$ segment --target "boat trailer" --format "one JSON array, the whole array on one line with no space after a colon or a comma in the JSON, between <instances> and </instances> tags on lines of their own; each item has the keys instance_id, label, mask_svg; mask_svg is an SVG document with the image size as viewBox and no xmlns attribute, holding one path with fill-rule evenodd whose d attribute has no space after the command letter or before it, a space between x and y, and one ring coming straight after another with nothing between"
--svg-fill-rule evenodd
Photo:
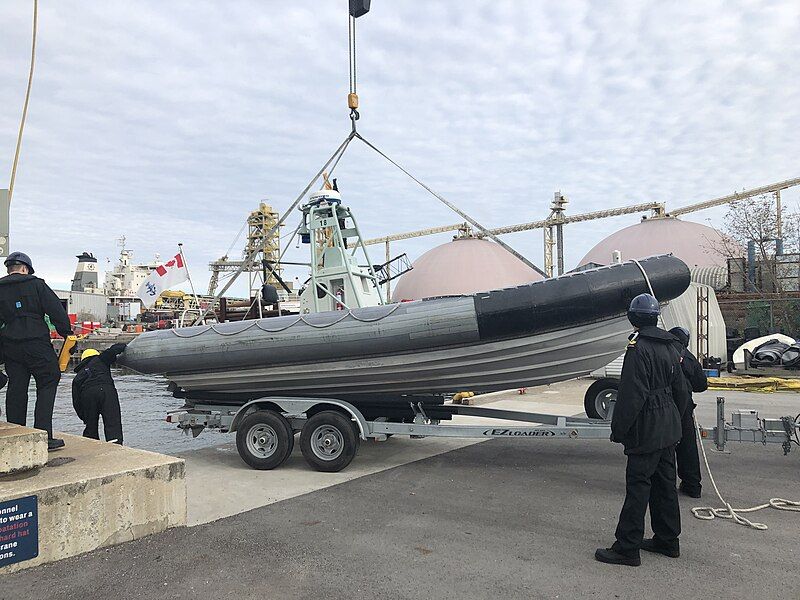
<instances>
[{"instance_id":1,"label":"boat trailer","mask_svg":"<svg viewBox=\"0 0 800 600\"><path fill-rule=\"evenodd\" d=\"M346 401L330 398L269 397L251 401L241 406L218 405L188 406L169 413L166 420L195 437L206 428L236 433L237 449L242 459L251 467L262 470L275 469L292 454L296 432L300 434L299 441L303 456L311 467L319 471L337 472L347 467L356 454L361 440L384 441L394 435L405 435L413 438L436 437L471 438L584 439L610 439L610 420L566 416L461 405L426 405L422 402L409 402L414 416L412 422L400 422L383 417L367 420L356 406ZM782 445L784 454L788 454L793 443L800 446L800 416L775 419L761 419L755 410L738 410L733 412L730 423L725 421L725 397L717 397L717 425L712 428L699 427L701 438L713 440L716 450L725 451L727 442L745 442ZM441 417L443 410L448 417L457 416L489 418L499 422L484 424L446 424L428 414L434 412Z\"/></svg>"}]
</instances>

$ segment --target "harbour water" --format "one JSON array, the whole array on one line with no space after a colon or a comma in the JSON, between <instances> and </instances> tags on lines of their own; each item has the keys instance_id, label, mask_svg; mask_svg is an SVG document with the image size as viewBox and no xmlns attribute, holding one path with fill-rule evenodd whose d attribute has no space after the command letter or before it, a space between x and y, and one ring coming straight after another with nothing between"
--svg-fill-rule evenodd
<instances>
[{"instance_id":1,"label":"harbour water","mask_svg":"<svg viewBox=\"0 0 800 600\"><path fill-rule=\"evenodd\" d=\"M147 450L169 454L176 454L184 451L212 446L232 441L234 436L213 431L205 431L195 439L164 420L168 411L182 407L183 401L173 397L167 390L167 382L163 377L127 374L115 369L114 376L120 400L125 445ZM54 411L54 430L81 436L84 426L73 410L71 394L72 372L63 374L58 390ZM35 401L35 389L32 381L29 392L28 425L32 426ZM0 393L1 420L5 420L5 388ZM100 435L103 439L101 420Z\"/></svg>"}]
</instances>

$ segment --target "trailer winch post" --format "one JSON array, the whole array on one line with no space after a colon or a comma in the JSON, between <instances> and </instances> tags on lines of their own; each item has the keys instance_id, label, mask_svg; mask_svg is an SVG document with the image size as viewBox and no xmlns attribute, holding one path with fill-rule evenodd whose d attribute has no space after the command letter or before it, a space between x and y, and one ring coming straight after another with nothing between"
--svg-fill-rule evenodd
<instances>
[{"instance_id":1,"label":"trailer winch post","mask_svg":"<svg viewBox=\"0 0 800 600\"><path fill-rule=\"evenodd\" d=\"M719 395L716 399L716 429L714 438L714 442L717 450L721 452L725 452L726 434L725 407L725 398Z\"/></svg>"}]
</instances>

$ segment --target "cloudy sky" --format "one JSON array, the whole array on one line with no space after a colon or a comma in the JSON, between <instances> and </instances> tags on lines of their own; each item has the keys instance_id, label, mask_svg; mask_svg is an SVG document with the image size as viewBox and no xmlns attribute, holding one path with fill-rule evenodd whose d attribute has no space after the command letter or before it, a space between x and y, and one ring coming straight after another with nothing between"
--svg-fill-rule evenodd
<instances>
[{"instance_id":1,"label":"cloudy sky","mask_svg":"<svg viewBox=\"0 0 800 600\"><path fill-rule=\"evenodd\" d=\"M358 21L360 132L487 227L545 218L554 190L565 192L573 213L656 200L674 207L800 175L800 4L796 2L546 2L375 0L371 12ZM182 241L199 288L209 279L205 264L227 251L248 212L265 198L283 211L349 131L347 104L347 0L243 1L41 0L36 74L12 210L12 247L32 254L41 275L60 287L69 284L77 252L92 251L105 264L118 255L117 239L124 235L139 260L170 255ZM455 222L459 219L365 147L354 143L337 170L340 186L367 237ZM7 187L28 68L32 0L3 0L0 11L0 187ZM569 268L607 234L639 220L637 214L567 227L566 263ZM541 265L541 231L506 236L506 241ZM396 243L393 250L413 257L450 238L446 234ZM691 220L720 222L723 208L690 215ZM797 206L798 190L783 195L789 205ZM295 261L305 256L292 248Z\"/></svg>"}]
</instances>

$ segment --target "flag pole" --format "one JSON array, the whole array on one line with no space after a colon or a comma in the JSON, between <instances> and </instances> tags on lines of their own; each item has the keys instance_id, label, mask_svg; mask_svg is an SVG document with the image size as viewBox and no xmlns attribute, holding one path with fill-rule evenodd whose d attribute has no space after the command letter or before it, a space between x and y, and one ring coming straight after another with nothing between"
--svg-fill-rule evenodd
<instances>
[{"instance_id":1,"label":"flag pole","mask_svg":"<svg viewBox=\"0 0 800 600\"><path fill-rule=\"evenodd\" d=\"M178 243L179 253L181 257L186 268L187 276L190 286L191 291L195 299L197 305L198 313L199 315L202 311L198 296L196 292L190 275L190 271L183 250L183 243Z\"/></svg>"}]
</instances>

